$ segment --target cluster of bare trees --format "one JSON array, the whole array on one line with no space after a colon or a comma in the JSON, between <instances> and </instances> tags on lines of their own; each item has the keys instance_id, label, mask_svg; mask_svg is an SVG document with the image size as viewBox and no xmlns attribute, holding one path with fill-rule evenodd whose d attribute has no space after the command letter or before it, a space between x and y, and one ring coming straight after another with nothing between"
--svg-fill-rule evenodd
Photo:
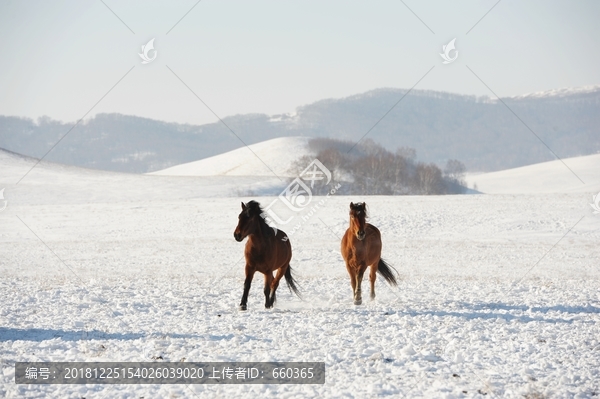
<instances>
[{"instance_id":1,"label":"cluster of bare trees","mask_svg":"<svg viewBox=\"0 0 600 399\"><path fill-rule=\"evenodd\" d=\"M311 149L317 154L316 158L320 160L332 173L332 180L337 183L341 183L340 194L364 195L426 195L455 194L464 193L466 189L463 179L466 167L460 161L454 160L448 161L443 171L433 163L425 163L416 161L416 152L413 148L402 147L393 152L387 150L370 139L366 139L356 146L350 142L331 139L317 138L309 142ZM300 172L312 161L312 157L306 156L296 162L294 167L296 172ZM315 187L313 194L319 195L326 193L327 187Z\"/></svg>"}]
</instances>

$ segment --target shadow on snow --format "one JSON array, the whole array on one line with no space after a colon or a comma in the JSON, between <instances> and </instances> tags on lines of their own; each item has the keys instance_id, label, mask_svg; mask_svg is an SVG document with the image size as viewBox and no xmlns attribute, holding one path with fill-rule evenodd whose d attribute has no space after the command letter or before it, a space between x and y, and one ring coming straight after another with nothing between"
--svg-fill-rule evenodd
<instances>
[{"instance_id":1,"label":"shadow on snow","mask_svg":"<svg viewBox=\"0 0 600 399\"><path fill-rule=\"evenodd\" d=\"M30 341L39 342L58 338L63 341L74 341L100 339L103 340L135 340L143 338L150 338L157 334L137 333L132 332L128 333L109 333L97 330L85 331L62 330L56 329L40 329L34 328L30 329L10 328L0 327L0 342L15 341ZM200 336L188 334L159 334L162 336L172 338L200 338Z\"/></svg>"}]
</instances>

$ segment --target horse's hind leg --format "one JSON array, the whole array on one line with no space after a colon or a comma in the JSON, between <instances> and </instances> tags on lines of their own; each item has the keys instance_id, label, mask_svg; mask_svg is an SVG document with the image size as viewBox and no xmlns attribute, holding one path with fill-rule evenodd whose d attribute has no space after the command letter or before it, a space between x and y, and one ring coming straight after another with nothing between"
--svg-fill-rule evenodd
<instances>
[{"instance_id":1,"label":"horse's hind leg","mask_svg":"<svg viewBox=\"0 0 600 399\"><path fill-rule=\"evenodd\" d=\"M376 296L375 293L375 285L377 269L378 264L379 260L377 262L370 266L370 300L374 300Z\"/></svg>"},{"instance_id":2,"label":"horse's hind leg","mask_svg":"<svg viewBox=\"0 0 600 399\"><path fill-rule=\"evenodd\" d=\"M271 299L271 286L274 278L272 272L267 272L264 277L264 286L265 304L265 308L270 308L273 306L273 302Z\"/></svg>"},{"instance_id":3,"label":"horse's hind leg","mask_svg":"<svg viewBox=\"0 0 600 399\"><path fill-rule=\"evenodd\" d=\"M270 301L271 307L272 307L276 299L276 291L278 287L279 283L281 279L285 274L289 265L288 265L278 269L274 278L271 283L270 288Z\"/></svg>"},{"instance_id":4,"label":"horse's hind leg","mask_svg":"<svg viewBox=\"0 0 600 399\"><path fill-rule=\"evenodd\" d=\"M242 298L240 305L240 310L247 310L247 301L250 288L253 277L254 276L255 270L248 265L246 265L246 278L244 284L244 290Z\"/></svg>"}]
</instances>

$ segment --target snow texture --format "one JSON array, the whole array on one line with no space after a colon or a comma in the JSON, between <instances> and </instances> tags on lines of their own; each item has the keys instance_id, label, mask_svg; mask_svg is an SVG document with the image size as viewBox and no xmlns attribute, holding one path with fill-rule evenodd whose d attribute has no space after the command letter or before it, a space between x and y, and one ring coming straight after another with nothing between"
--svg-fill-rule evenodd
<instances>
[{"instance_id":1,"label":"snow texture","mask_svg":"<svg viewBox=\"0 0 600 399\"><path fill-rule=\"evenodd\" d=\"M16 186L15 182L32 166L32 160L0 152L0 185L9 204L0 217L0 397L21 398L175 398L252 397L297 398L435 397L446 398L485 397L590 397L600 394L600 248L600 215L594 215L589 204L595 192L577 193L378 197L330 197L315 212L302 214L282 230L298 228L290 238L294 250L292 265L304 299L292 296L282 282L274 309L263 308L262 278L255 276L246 313L238 310L244 276L243 245L232 238L241 202L229 192L237 184L255 184L239 177L197 177L141 176L78 169L43 162ZM14 363L20 361L325 361L327 382L323 385L232 385L228 386L176 385L110 385L17 386L14 382ZM349 280L338 248L347 225L349 201L367 201L371 222L383 232L383 257L400 272L399 287L392 288L379 278L376 285L377 299L353 306ZM253 197L266 206L274 197ZM324 199L313 197L313 205Z\"/></svg>"}]
</instances>

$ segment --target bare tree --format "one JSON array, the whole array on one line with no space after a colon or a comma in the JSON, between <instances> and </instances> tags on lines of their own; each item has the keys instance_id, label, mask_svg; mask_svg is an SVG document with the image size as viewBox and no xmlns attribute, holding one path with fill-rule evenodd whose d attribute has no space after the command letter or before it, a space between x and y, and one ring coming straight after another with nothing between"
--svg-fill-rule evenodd
<instances>
[{"instance_id":1,"label":"bare tree","mask_svg":"<svg viewBox=\"0 0 600 399\"><path fill-rule=\"evenodd\" d=\"M396 151L396 155L397 155L404 158L408 160L415 161L416 159L416 150L413 148L402 146L404 147L399 147Z\"/></svg>"},{"instance_id":2,"label":"bare tree","mask_svg":"<svg viewBox=\"0 0 600 399\"><path fill-rule=\"evenodd\" d=\"M317 152L316 157L332 172L332 182L344 182L340 193L350 194L373 195L444 194L464 192L462 178L466 169L460 161L454 160L449 160L443 173L441 169L434 164L416 163L416 152L413 148L401 147L394 154L370 139L366 139L357 145L344 141L320 138L309 141L310 148ZM304 156L294 163L292 170L293 174L298 175L314 160L311 156ZM324 195L329 189L324 185L314 187L313 194L318 195Z\"/></svg>"},{"instance_id":3,"label":"bare tree","mask_svg":"<svg viewBox=\"0 0 600 399\"><path fill-rule=\"evenodd\" d=\"M419 163L417 166L417 174L420 192L420 194L444 194L444 190L445 186L441 171L437 166L433 164L429 164Z\"/></svg>"},{"instance_id":4,"label":"bare tree","mask_svg":"<svg viewBox=\"0 0 600 399\"><path fill-rule=\"evenodd\" d=\"M448 193L453 194L463 194L466 190L466 183L464 179L464 175L466 171L465 165L461 162L455 159L447 160L446 166L444 169L444 174L447 181L447 189Z\"/></svg>"},{"instance_id":5,"label":"bare tree","mask_svg":"<svg viewBox=\"0 0 600 399\"><path fill-rule=\"evenodd\" d=\"M465 165L460 161L453 159L448 160L444 169L444 174L448 177L455 180L461 180L464 176L466 169Z\"/></svg>"}]
</instances>

